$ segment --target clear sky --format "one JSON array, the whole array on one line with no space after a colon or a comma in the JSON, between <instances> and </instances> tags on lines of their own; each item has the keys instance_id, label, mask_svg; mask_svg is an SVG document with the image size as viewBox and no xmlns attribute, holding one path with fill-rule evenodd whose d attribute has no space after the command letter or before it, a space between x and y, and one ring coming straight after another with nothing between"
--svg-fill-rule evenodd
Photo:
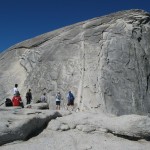
<instances>
[{"instance_id":1,"label":"clear sky","mask_svg":"<svg viewBox=\"0 0 150 150\"><path fill-rule=\"evenodd\" d=\"M44 33L69 25L79 22L108 14L114 12L131 9L142 9L150 13L150 0L0 0L0 51L2 51L17 43Z\"/></svg>"}]
</instances>

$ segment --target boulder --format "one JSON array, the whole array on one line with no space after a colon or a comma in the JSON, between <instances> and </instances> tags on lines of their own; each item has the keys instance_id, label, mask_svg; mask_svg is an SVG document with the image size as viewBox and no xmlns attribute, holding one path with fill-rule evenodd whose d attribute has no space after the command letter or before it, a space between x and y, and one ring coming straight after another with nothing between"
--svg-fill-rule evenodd
<instances>
[{"instance_id":1,"label":"boulder","mask_svg":"<svg viewBox=\"0 0 150 150\"><path fill-rule=\"evenodd\" d=\"M85 113L81 112L83 113L75 113L71 115L65 116L61 118L58 118L52 122L49 123L48 128L50 128L52 130L54 129L50 127L57 123L57 130L62 130L60 125L64 125L67 126L67 124L69 128L72 129L76 128L77 129L84 132L91 132L96 131L100 132L111 133L115 135L130 139L134 140L143 139L150 140L150 120L149 116L131 115L127 115L119 116L119 117L107 115L99 113ZM70 126L71 124L71 128Z\"/></svg>"},{"instance_id":2,"label":"boulder","mask_svg":"<svg viewBox=\"0 0 150 150\"><path fill-rule=\"evenodd\" d=\"M45 109L49 109L49 107L48 103L37 103L35 104L29 104L24 107L26 108L39 109L43 109L41 110Z\"/></svg>"},{"instance_id":3,"label":"boulder","mask_svg":"<svg viewBox=\"0 0 150 150\"><path fill-rule=\"evenodd\" d=\"M45 129L49 121L55 118L62 116L59 112L55 111L45 110L27 109L24 109L16 108L13 107L11 108L0 109L0 116L1 120L0 125L0 145L19 140L26 140L38 134L43 131L44 127Z\"/></svg>"}]
</instances>

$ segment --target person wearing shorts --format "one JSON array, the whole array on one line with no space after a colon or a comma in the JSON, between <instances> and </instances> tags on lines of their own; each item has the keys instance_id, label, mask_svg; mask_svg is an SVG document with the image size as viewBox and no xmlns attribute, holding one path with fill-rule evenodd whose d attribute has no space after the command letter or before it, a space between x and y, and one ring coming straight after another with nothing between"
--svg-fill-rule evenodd
<instances>
[{"instance_id":1,"label":"person wearing shorts","mask_svg":"<svg viewBox=\"0 0 150 150\"><path fill-rule=\"evenodd\" d=\"M61 97L61 96L60 92L57 92L56 97L56 110L60 110Z\"/></svg>"}]
</instances>

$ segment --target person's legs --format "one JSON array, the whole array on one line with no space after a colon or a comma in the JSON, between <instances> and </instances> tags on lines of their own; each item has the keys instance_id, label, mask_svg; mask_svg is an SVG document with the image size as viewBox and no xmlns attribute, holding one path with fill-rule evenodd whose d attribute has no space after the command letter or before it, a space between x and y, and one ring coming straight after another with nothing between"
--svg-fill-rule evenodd
<instances>
[{"instance_id":1,"label":"person's legs","mask_svg":"<svg viewBox=\"0 0 150 150\"><path fill-rule=\"evenodd\" d=\"M57 105L57 100L56 103L56 111L57 109L58 106Z\"/></svg>"},{"instance_id":2,"label":"person's legs","mask_svg":"<svg viewBox=\"0 0 150 150\"><path fill-rule=\"evenodd\" d=\"M72 112L73 111L74 105L74 101L72 101L70 102L71 108Z\"/></svg>"},{"instance_id":3,"label":"person's legs","mask_svg":"<svg viewBox=\"0 0 150 150\"><path fill-rule=\"evenodd\" d=\"M58 105L58 110L60 110L60 105Z\"/></svg>"},{"instance_id":4,"label":"person's legs","mask_svg":"<svg viewBox=\"0 0 150 150\"><path fill-rule=\"evenodd\" d=\"M29 102L29 98L27 98L27 103L25 104L31 104Z\"/></svg>"},{"instance_id":5,"label":"person's legs","mask_svg":"<svg viewBox=\"0 0 150 150\"><path fill-rule=\"evenodd\" d=\"M60 101L56 101L56 110L60 110Z\"/></svg>"},{"instance_id":6,"label":"person's legs","mask_svg":"<svg viewBox=\"0 0 150 150\"><path fill-rule=\"evenodd\" d=\"M73 107L74 108L72 104L71 106L71 111L73 111Z\"/></svg>"},{"instance_id":7,"label":"person's legs","mask_svg":"<svg viewBox=\"0 0 150 150\"><path fill-rule=\"evenodd\" d=\"M29 105L31 103L31 99L29 99Z\"/></svg>"},{"instance_id":8,"label":"person's legs","mask_svg":"<svg viewBox=\"0 0 150 150\"><path fill-rule=\"evenodd\" d=\"M60 105L56 105L56 110L60 110Z\"/></svg>"},{"instance_id":9,"label":"person's legs","mask_svg":"<svg viewBox=\"0 0 150 150\"><path fill-rule=\"evenodd\" d=\"M67 107L67 111L69 108L70 104L70 100L68 100Z\"/></svg>"},{"instance_id":10,"label":"person's legs","mask_svg":"<svg viewBox=\"0 0 150 150\"><path fill-rule=\"evenodd\" d=\"M60 101L58 101L58 110L60 110Z\"/></svg>"}]
</instances>

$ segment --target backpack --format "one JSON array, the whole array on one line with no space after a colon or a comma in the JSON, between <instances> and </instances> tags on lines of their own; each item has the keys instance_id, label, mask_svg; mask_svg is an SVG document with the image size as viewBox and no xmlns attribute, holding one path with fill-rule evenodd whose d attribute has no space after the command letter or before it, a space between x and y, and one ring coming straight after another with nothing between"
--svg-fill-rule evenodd
<instances>
[{"instance_id":1,"label":"backpack","mask_svg":"<svg viewBox=\"0 0 150 150\"><path fill-rule=\"evenodd\" d=\"M10 98L6 98L5 105L7 107L13 106L12 102Z\"/></svg>"}]
</instances>

